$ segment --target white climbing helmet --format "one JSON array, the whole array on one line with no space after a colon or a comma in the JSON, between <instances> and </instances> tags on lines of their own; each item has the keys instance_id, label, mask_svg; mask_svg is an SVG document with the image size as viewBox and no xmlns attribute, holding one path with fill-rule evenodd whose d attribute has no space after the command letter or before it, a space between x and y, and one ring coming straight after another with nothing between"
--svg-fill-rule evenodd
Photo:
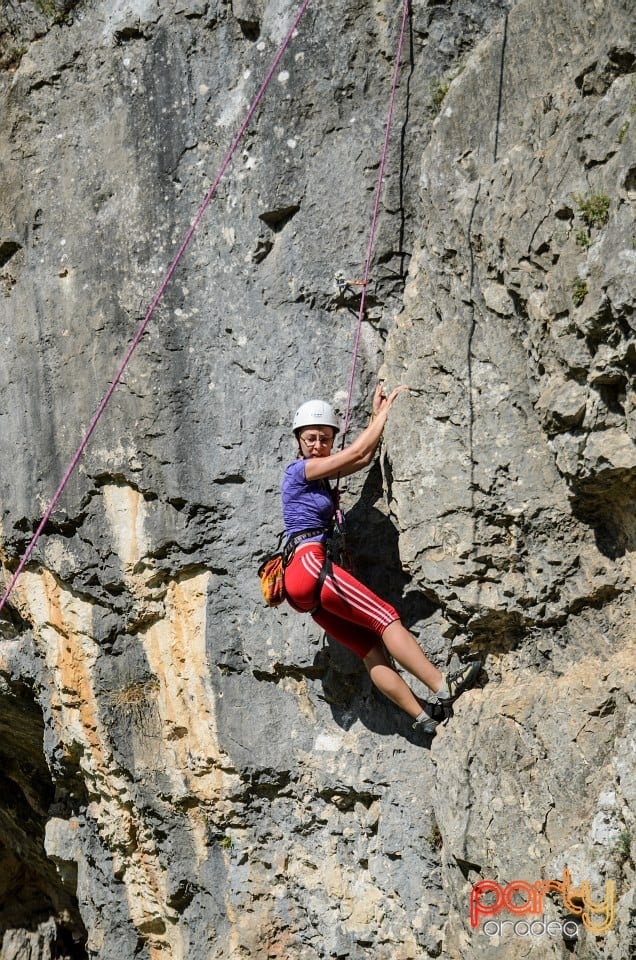
<instances>
[{"instance_id":1,"label":"white climbing helmet","mask_svg":"<svg viewBox=\"0 0 636 960\"><path fill-rule=\"evenodd\" d=\"M299 429L309 426L329 426L335 429L336 434L340 429L340 425L339 420L330 404L320 400L310 400L299 407L294 417L293 424L293 430L296 435Z\"/></svg>"}]
</instances>

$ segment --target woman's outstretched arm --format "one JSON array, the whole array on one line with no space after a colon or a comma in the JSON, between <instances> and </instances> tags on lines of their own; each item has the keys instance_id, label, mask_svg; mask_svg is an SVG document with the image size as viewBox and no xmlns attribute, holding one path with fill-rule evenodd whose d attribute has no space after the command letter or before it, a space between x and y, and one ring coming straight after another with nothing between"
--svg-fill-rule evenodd
<instances>
[{"instance_id":1,"label":"woman's outstretched arm","mask_svg":"<svg viewBox=\"0 0 636 960\"><path fill-rule=\"evenodd\" d=\"M325 456L310 457L305 463L305 475L307 480L330 479L351 475L369 465L379 444L390 408L398 395L409 388L405 386L398 386L386 398L383 393L383 385L379 383L374 393L372 417L367 427L347 446L341 451Z\"/></svg>"}]
</instances>

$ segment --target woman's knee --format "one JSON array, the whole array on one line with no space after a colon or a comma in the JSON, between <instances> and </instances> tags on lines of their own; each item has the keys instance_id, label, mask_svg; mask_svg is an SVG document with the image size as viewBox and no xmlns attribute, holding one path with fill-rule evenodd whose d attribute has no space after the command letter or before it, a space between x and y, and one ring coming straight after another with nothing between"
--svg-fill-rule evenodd
<instances>
[{"instance_id":1,"label":"woman's knee","mask_svg":"<svg viewBox=\"0 0 636 960\"><path fill-rule=\"evenodd\" d=\"M390 664L383 644L380 639L378 642L363 659L363 662L366 668L369 673L375 666L389 666Z\"/></svg>"},{"instance_id":2,"label":"woman's knee","mask_svg":"<svg viewBox=\"0 0 636 960\"><path fill-rule=\"evenodd\" d=\"M389 622L382 632L382 640L390 640L394 634L400 634L405 629L397 612L394 619Z\"/></svg>"}]
</instances>

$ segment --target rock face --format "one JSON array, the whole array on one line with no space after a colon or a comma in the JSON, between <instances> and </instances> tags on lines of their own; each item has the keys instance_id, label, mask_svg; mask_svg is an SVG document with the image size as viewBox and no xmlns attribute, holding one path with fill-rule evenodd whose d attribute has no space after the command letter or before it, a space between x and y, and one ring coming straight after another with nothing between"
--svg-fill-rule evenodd
<instances>
[{"instance_id":1,"label":"rock face","mask_svg":"<svg viewBox=\"0 0 636 960\"><path fill-rule=\"evenodd\" d=\"M290 960L541 957L626 958L634 947L635 773L636 327L636 54L631 0L412 2L353 398L353 430L364 424L376 375L412 388L393 406L378 462L344 490L356 571L399 607L431 658L443 669L478 651L485 663L485 683L459 701L452 721L429 743L372 690L362 666L290 608L264 609L254 571L280 531L278 491L282 466L295 455L288 428L298 402L319 395L344 408L357 306L356 290L338 292L336 272L356 279L364 261L402 5L335 1L310 6L231 164L0 621L0 958L161 960L282 957ZM0 239L2 559L6 578L19 560L200 204L299 5L282 0L9 0L0 12ZM506 883L561 882L542 898L541 915L496 910ZM471 889L482 878L499 885L481 899L477 927L470 924Z\"/></svg>"}]
</instances>

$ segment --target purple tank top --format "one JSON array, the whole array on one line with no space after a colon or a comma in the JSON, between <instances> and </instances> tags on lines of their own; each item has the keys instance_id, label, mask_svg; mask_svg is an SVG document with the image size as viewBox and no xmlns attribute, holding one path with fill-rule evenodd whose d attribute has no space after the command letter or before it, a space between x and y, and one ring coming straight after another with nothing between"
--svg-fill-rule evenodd
<instances>
[{"instance_id":1,"label":"purple tank top","mask_svg":"<svg viewBox=\"0 0 636 960\"><path fill-rule=\"evenodd\" d=\"M327 481L323 480L308 481L305 476L305 460L297 459L285 469L281 492L284 523L287 537L302 530L328 526L334 514L334 502ZM309 540L322 540L324 535L309 538Z\"/></svg>"}]
</instances>

